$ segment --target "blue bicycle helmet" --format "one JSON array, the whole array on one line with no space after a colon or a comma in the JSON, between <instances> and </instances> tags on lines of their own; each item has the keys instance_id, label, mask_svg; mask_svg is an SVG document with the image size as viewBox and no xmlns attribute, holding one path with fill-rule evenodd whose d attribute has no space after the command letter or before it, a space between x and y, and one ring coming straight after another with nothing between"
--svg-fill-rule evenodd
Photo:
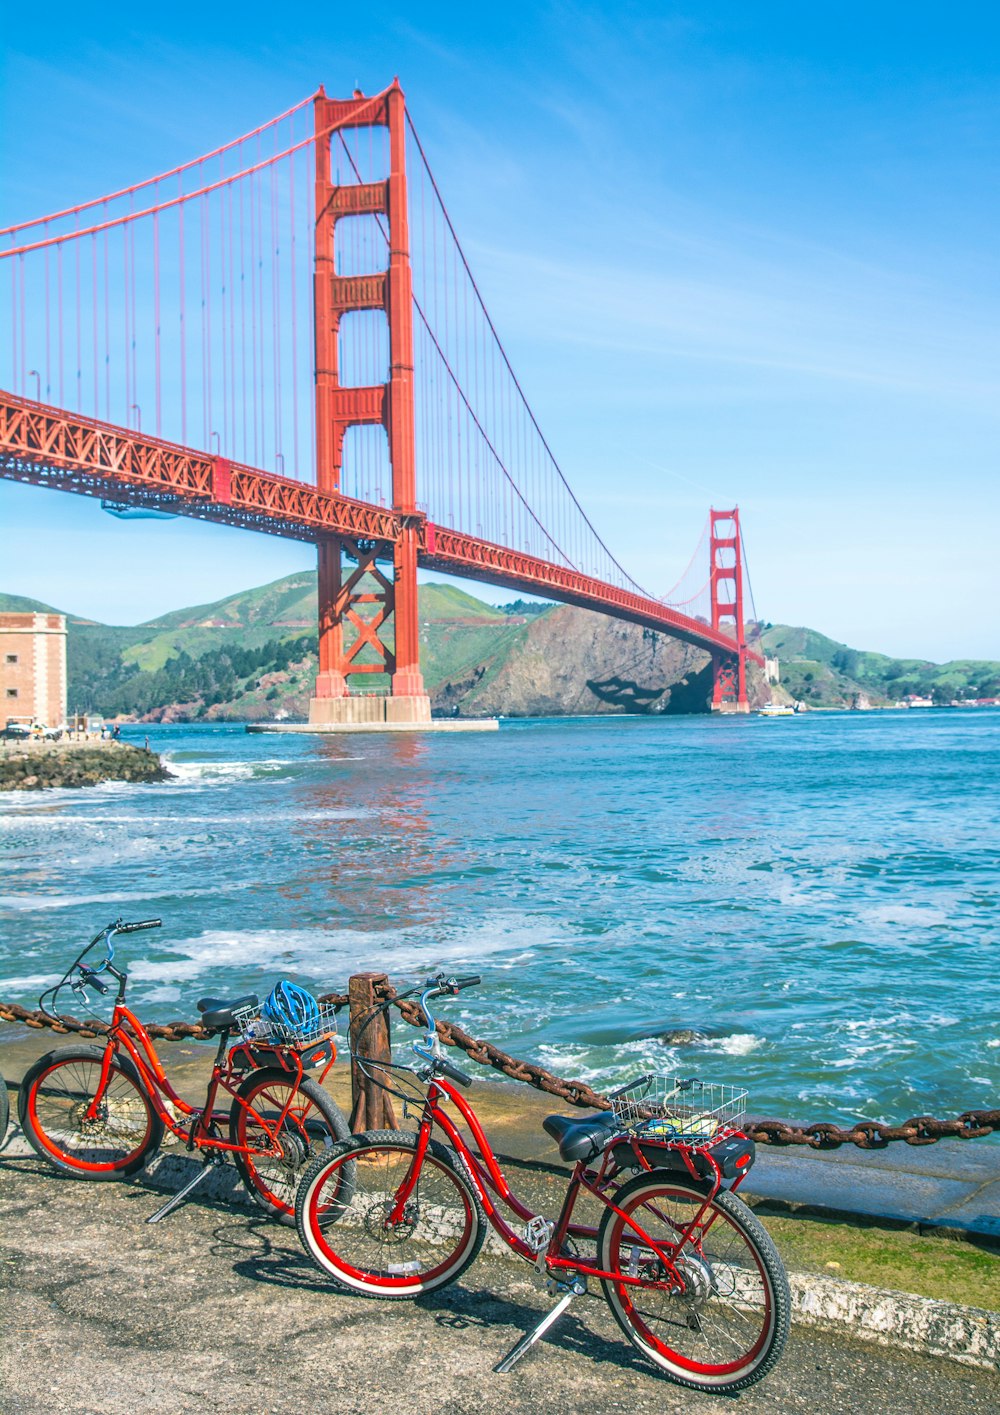
<instances>
[{"instance_id":1,"label":"blue bicycle helmet","mask_svg":"<svg viewBox=\"0 0 1000 1415\"><path fill-rule=\"evenodd\" d=\"M261 1016L271 1025L294 1035L305 1035L318 1028L320 1020L319 1005L310 992L285 979L276 984L261 1007Z\"/></svg>"}]
</instances>

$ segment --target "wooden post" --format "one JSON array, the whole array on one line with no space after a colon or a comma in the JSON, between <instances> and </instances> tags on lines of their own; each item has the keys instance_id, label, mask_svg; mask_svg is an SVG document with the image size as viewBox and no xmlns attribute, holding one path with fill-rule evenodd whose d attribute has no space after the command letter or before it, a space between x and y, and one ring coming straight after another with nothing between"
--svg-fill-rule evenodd
<instances>
[{"instance_id":1,"label":"wooden post","mask_svg":"<svg viewBox=\"0 0 1000 1415\"><path fill-rule=\"evenodd\" d=\"M348 988L350 1003L349 1035L352 1054L351 1073L352 1083L352 1109L350 1125L354 1133L370 1130L398 1129L390 1095L372 1079L372 1061L391 1061L390 1030L388 1012L383 1012L369 1021L362 1034L361 1030L366 1018L377 1002L376 985L387 982L387 974L368 972L350 976ZM367 1063L364 1072L353 1055L358 1050ZM375 1075L390 1080L387 1074L376 1071Z\"/></svg>"}]
</instances>

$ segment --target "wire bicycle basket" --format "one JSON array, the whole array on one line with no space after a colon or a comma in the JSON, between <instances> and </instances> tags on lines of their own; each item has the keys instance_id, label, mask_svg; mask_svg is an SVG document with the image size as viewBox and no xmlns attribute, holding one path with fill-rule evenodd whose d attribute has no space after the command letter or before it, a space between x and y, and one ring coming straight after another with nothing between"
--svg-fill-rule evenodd
<instances>
[{"instance_id":1,"label":"wire bicycle basket","mask_svg":"<svg viewBox=\"0 0 1000 1415\"><path fill-rule=\"evenodd\" d=\"M714 1139L722 1132L741 1128L746 1116L747 1090L732 1085L650 1073L609 1094L613 1115L623 1130L642 1133L647 1137L698 1143Z\"/></svg>"},{"instance_id":2,"label":"wire bicycle basket","mask_svg":"<svg viewBox=\"0 0 1000 1415\"><path fill-rule=\"evenodd\" d=\"M261 1015L259 1005L241 1007L233 1010L234 1021L244 1040L301 1049L337 1034L336 1010L333 1005L319 1004L317 1013L306 1028L296 1027Z\"/></svg>"}]
</instances>

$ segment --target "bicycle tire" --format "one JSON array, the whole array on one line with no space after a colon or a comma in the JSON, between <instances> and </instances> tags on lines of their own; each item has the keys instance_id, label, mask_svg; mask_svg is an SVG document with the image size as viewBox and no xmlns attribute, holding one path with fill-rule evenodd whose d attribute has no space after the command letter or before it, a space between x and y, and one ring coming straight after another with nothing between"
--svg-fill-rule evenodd
<instances>
[{"instance_id":1,"label":"bicycle tire","mask_svg":"<svg viewBox=\"0 0 1000 1415\"><path fill-rule=\"evenodd\" d=\"M119 1053L112 1060L108 1083L102 1100L103 1114L93 1122L85 1122L83 1113L98 1090L105 1051L98 1046L72 1045L46 1053L24 1074L18 1097L18 1117L25 1136L38 1155L64 1174L99 1182L125 1178L141 1170L158 1149L163 1137L163 1124L155 1110L133 1061Z\"/></svg>"},{"instance_id":2,"label":"bicycle tire","mask_svg":"<svg viewBox=\"0 0 1000 1415\"><path fill-rule=\"evenodd\" d=\"M300 1238L312 1261L345 1291L388 1300L406 1300L435 1291L455 1281L477 1257L486 1235L486 1217L479 1198L461 1169L451 1148L430 1139L416 1186L405 1207L404 1220L392 1231L384 1225L391 1196L408 1174L416 1148L416 1137L408 1132L370 1131L353 1137L310 1165L302 1177L296 1199L296 1220ZM341 1177L348 1165L352 1167L349 1179Z\"/></svg>"},{"instance_id":3,"label":"bicycle tire","mask_svg":"<svg viewBox=\"0 0 1000 1415\"><path fill-rule=\"evenodd\" d=\"M602 1279L604 1294L619 1326L635 1347L675 1383L693 1389L722 1393L740 1391L764 1378L780 1358L789 1332L791 1298L785 1271L774 1244L760 1222L738 1197L720 1190L703 1221L711 1223L700 1244L682 1246L677 1263L687 1283L684 1293ZM624 1185L615 1196L616 1207L633 1216L654 1241L661 1241L692 1222L706 1194L682 1179L672 1180L662 1174L641 1174ZM602 1220L598 1240L599 1261L604 1270L638 1277L645 1265L651 1282L665 1278L662 1266L617 1213L609 1207Z\"/></svg>"},{"instance_id":4,"label":"bicycle tire","mask_svg":"<svg viewBox=\"0 0 1000 1415\"><path fill-rule=\"evenodd\" d=\"M233 1157L242 1181L256 1204L273 1217L289 1226L295 1225L295 1191L305 1165L319 1153L352 1136L348 1121L332 1098L312 1078L304 1078L296 1089L294 1076L278 1067L253 1071L240 1086L230 1110L230 1141L238 1146L250 1143L271 1144L264 1127L254 1124L253 1118L244 1107L247 1103L259 1114L276 1120L284 1107L289 1089L297 1090L298 1099L294 1099L283 1124L287 1137L286 1153L280 1158L246 1155L235 1151ZM256 1130L258 1138L255 1142L252 1134Z\"/></svg>"}]
</instances>

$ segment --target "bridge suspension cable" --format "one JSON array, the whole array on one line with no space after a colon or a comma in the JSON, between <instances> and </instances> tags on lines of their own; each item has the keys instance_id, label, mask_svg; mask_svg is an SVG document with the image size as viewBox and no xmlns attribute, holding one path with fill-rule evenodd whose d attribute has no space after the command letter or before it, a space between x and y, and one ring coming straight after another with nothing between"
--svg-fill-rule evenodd
<instances>
[{"instance_id":1,"label":"bridge suspension cable","mask_svg":"<svg viewBox=\"0 0 1000 1415\"><path fill-rule=\"evenodd\" d=\"M0 385L28 398L294 479L315 482L316 440L309 375L314 371L315 143L333 138L335 190L354 187L357 206L336 224L336 277L377 282L389 263L388 228L377 204L365 205L364 192L386 182L390 170L386 128L362 123L383 97L362 100L351 123L315 130L308 99L211 152L115 192L0 230L0 330ZM410 256L413 275L417 496L432 524L562 567L653 602L597 532L551 449L495 326L415 127L406 113ZM341 386L376 387L390 380L388 322L378 302L343 314L336 341ZM340 491L358 501L389 507L393 498L385 428L376 423L347 428ZM686 573L660 602L701 623L711 619L705 532Z\"/></svg>"},{"instance_id":2,"label":"bridge suspension cable","mask_svg":"<svg viewBox=\"0 0 1000 1415\"><path fill-rule=\"evenodd\" d=\"M313 480L313 405L301 379L312 366L311 211L313 129L308 98L250 132L200 157L108 195L3 230L0 257L11 275L0 287L10 310L10 341L0 348L0 385L41 401L278 472Z\"/></svg>"},{"instance_id":3,"label":"bridge suspension cable","mask_svg":"<svg viewBox=\"0 0 1000 1415\"><path fill-rule=\"evenodd\" d=\"M419 269L423 278L422 301L416 301L418 315L432 346L424 350L426 363L432 365L432 351L441 361L487 451L521 503L529 509L533 523L542 529L557 557L571 567L648 595L614 556L581 507L539 425L489 313L411 117L407 111L408 128L419 163L420 234L425 250ZM455 291L451 306L444 300L444 338L437 336L428 316L433 298L436 328L442 328L435 287L428 291L427 273L437 270L439 250L446 273L445 288ZM466 379L460 383L448 353L449 315L459 316L467 334L465 354ZM479 406L487 410L498 433L491 438L466 392L471 381ZM457 257L460 271L447 271L448 256ZM538 512L539 496L548 514ZM465 281L460 298L458 292L461 275ZM429 238L426 210L431 207ZM476 319L483 321L481 331L474 328ZM520 526L522 538L531 527Z\"/></svg>"}]
</instances>

